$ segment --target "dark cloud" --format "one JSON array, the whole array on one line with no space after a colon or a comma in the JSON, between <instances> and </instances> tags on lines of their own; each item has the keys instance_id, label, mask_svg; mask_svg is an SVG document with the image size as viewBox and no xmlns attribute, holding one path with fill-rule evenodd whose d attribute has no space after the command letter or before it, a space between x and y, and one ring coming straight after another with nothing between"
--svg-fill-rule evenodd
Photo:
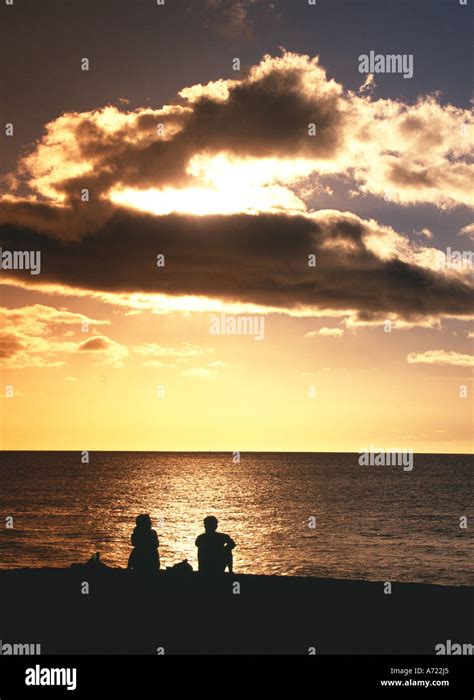
<instances>
[{"instance_id":1,"label":"dark cloud","mask_svg":"<svg viewBox=\"0 0 474 700\"><path fill-rule=\"evenodd\" d=\"M321 82L313 85L310 91L305 83L306 76L299 65L276 68L251 81L244 80L229 88L229 97L224 103L203 97L194 103L192 112L185 116L185 129L176 136L177 143L184 140L192 150L199 150L199 145L215 152L226 150L238 155L261 157L277 156L284 157L308 156L322 158L334 156L341 141L341 127L343 119L342 103L338 89L328 90L325 75L321 70ZM311 122L317 125L317 138L308 136L308 126Z\"/></svg>"},{"instance_id":2,"label":"dark cloud","mask_svg":"<svg viewBox=\"0 0 474 700\"><path fill-rule=\"evenodd\" d=\"M437 184L430 173L425 168L417 169L412 165L395 164L389 168L388 176L389 180L396 185L415 187L419 186L428 188L432 187L436 187Z\"/></svg>"},{"instance_id":3,"label":"dark cloud","mask_svg":"<svg viewBox=\"0 0 474 700\"><path fill-rule=\"evenodd\" d=\"M12 334L6 333L0 333L0 361L12 356L16 353L23 349L23 343L19 341L17 337Z\"/></svg>"},{"instance_id":4,"label":"dark cloud","mask_svg":"<svg viewBox=\"0 0 474 700\"><path fill-rule=\"evenodd\" d=\"M217 32L227 39L246 41L254 37L254 21L262 15L268 21L274 10L274 5L266 0L202 0L198 2L191 0L188 4L188 11L195 21L199 21L209 30Z\"/></svg>"},{"instance_id":5,"label":"dark cloud","mask_svg":"<svg viewBox=\"0 0 474 700\"><path fill-rule=\"evenodd\" d=\"M54 206L48 203L28 201L11 201L5 200L0 203L0 224L6 222L60 238L72 239L77 238L98 230L112 213L114 209L114 205L104 200L90 203L72 202L66 207Z\"/></svg>"},{"instance_id":6,"label":"dark cloud","mask_svg":"<svg viewBox=\"0 0 474 700\"><path fill-rule=\"evenodd\" d=\"M113 343L105 336L96 336L86 340L78 346L78 351L99 351L108 350Z\"/></svg>"},{"instance_id":7,"label":"dark cloud","mask_svg":"<svg viewBox=\"0 0 474 700\"><path fill-rule=\"evenodd\" d=\"M147 188L167 186L184 187L195 180L186 170L191 158L197 154L216 154L223 151L234 156L258 158L268 157L329 159L335 157L343 145L347 108L340 85L327 79L317 60L285 53L281 59L267 58L245 76L245 69L236 73L236 80L225 82L226 98L211 86L195 86L184 90L179 102L162 110L121 113L110 108L109 117L102 120L98 112L65 114L49 125L51 140L45 139L38 149L39 163L45 155L45 169L52 189L72 204L79 202L82 188L89 189L95 202L113 187ZM58 178L49 169L48 148L57 149L57 144L63 137L66 129L68 134L68 144L74 144L71 152L63 154L74 163L87 163L86 173ZM33 161L26 159L23 164L23 177L39 170L33 154ZM317 137L308 133L308 124L316 124ZM157 127L163 125L164 133L158 136Z\"/></svg>"},{"instance_id":8,"label":"dark cloud","mask_svg":"<svg viewBox=\"0 0 474 700\"><path fill-rule=\"evenodd\" d=\"M323 212L312 217L269 214L195 217L180 215L158 217L118 209L98 232L79 241L66 241L46 237L28 229L9 226L0 227L0 242L4 249L42 250L41 274L34 282L56 283L95 291L161 293L172 295L190 294L296 310L301 306L335 310L353 309L367 314L396 313L405 318L434 315L466 315L474 310L474 289L467 281L422 267L414 260L380 259L369 244L379 236L387 236L387 230L379 231L374 222L366 222L353 215L336 212ZM307 266L309 254L316 254L316 267ZM157 257L160 253L165 256L165 267L157 267ZM25 281L32 282L27 271L17 271Z\"/></svg>"}]
</instances>

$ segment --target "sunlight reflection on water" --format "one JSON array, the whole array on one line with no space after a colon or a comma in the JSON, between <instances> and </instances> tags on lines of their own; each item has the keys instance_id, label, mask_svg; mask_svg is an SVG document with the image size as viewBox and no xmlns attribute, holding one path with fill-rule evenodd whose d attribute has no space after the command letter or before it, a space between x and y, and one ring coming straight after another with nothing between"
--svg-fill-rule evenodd
<instances>
[{"instance_id":1,"label":"sunlight reflection on water","mask_svg":"<svg viewBox=\"0 0 474 700\"><path fill-rule=\"evenodd\" d=\"M130 550L130 537L136 514L148 511L159 534L162 566L166 567L186 558L197 568L195 538L202 530L202 518L210 513L219 517L219 529L232 535L239 547L234 551L237 572L386 580L427 581L445 583L474 583L472 560L472 536L469 530L459 530L459 516L472 517L472 470L468 456L416 456L414 472L407 473L392 467L360 467L354 454L242 454L240 463L235 464L230 453L91 453L89 465L81 464L80 453L4 453L0 455L1 511L15 518L15 529L1 531L0 550L2 568L24 566L69 566L72 562L85 561L94 551L101 551L102 560L112 566L126 566ZM316 530L308 528L308 518L316 517Z\"/></svg>"}]
</instances>

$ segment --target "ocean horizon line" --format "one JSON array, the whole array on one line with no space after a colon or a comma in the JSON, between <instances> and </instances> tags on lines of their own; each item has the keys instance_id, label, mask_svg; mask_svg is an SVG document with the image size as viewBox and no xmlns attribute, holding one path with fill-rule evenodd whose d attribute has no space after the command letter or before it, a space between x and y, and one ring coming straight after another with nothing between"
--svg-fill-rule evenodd
<instances>
[{"instance_id":1,"label":"ocean horizon line","mask_svg":"<svg viewBox=\"0 0 474 700\"><path fill-rule=\"evenodd\" d=\"M233 454L238 452L240 454L259 454L266 455L271 454L280 455L304 455L341 455L345 454L350 455L355 455L360 454L360 451L350 450L334 451L292 450L288 451L272 450L174 450L145 450L129 449L125 450L103 449L90 449L86 450L78 448L76 449L63 450L45 449L18 450L10 449L0 449L0 455L7 454L70 454L78 452L99 453L134 454L194 454L198 455L215 454ZM474 452L426 452L413 450L413 455L440 456L451 456L470 457L474 456ZM404 450L402 448L391 445L388 447L378 445L373 447L377 450Z\"/></svg>"}]
</instances>

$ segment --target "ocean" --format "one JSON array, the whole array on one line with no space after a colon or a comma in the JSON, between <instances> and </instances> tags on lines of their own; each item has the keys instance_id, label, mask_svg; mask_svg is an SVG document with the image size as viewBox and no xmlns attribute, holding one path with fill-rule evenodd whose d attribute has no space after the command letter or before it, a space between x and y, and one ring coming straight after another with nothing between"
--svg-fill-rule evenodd
<instances>
[{"instance_id":1,"label":"ocean","mask_svg":"<svg viewBox=\"0 0 474 700\"><path fill-rule=\"evenodd\" d=\"M326 578L418 582L458 585L474 583L474 500L472 456L464 455L414 455L413 470L407 471L400 466L360 466L357 453L240 453L240 463L232 453L89 452L89 463L81 463L81 452L0 452L0 516L3 522L0 540L0 568L63 566L85 561L98 550L107 565L125 567L131 550L130 537L137 513L150 513L159 535L162 568L186 559L197 569L195 539L203 530L202 519L211 513L219 518L219 530L230 534L238 545L234 552L235 571L243 573L312 576Z\"/></svg>"}]
</instances>

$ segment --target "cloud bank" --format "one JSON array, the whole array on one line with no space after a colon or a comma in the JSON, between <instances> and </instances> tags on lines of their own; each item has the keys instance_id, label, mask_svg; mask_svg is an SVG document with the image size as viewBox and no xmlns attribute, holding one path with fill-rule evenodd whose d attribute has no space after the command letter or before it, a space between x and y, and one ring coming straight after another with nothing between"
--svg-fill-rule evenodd
<instances>
[{"instance_id":1,"label":"cloud bank","mask_svg":"<svg viewBox=\"0 0 474 700\"><path fill-rule=\"evenodd\" d=\"M472 203L471 117L468 111L440 103L435 96L422 97L414 104L372 98L372 94L354 94L327 76L318 59L286 52L279 58L268 56L241 77L183 88L176 102L161 109L122 111L112 106L86 113L66 113L46 125L46 133L5 182L10 189L0 202L0 238L3 248L42 251L41 284L114 295L129 293L215 299L296 313L302 309L339 314L353 313L355 325L382 322L388 314L414 322L445 315L463 317L473 313L473 285L468 273L439 270L439 250L413 244L391 228L347 213L330 210L311 212L307 206L308 179L340 176L352 183L353 196L368 193L404 204L426 202L442 207ZM18 271L11 282L25 285L31 283ZM157 255L164 255L164 267L156 265ZM20 188L28 188L29 196L19 196Z\"/></svg>"},{"instance_id":2,"label":"cloud bank","mask_svg":"<svg viewBox=\"0 0 474 700\"><path fill-rule=\"evenodd\" d=\"M110 106L90 112L64 114L46 125L46 133L8 179L11 189L25 183L38 198L73 208L81 203L81 191L88 188L95 210L110 201L111 193L152 190L158 194L177 190L183 193L193 188L210 189L216 186L211 170L216 158L224 156L228 171L238 180L239 170L250 162L256 170L261 166L260 188L283 181L285 189L297 190L299 180L311 174L340 176L352 180L355 194L389 195L393 202L408 203L428 202L440 206L473 203L472 187L473 121L470 112L451 105L441 105L436 96L423 96L414 104L357 95L328 77L316 58L286 52L280 57L266 56L243 77L187 87L180 91L177 102L157 110L145 108L125 112ZM60 236L54 214L37 207L38 225ZM17 223L33 224L32 208L22 211L18 201ZM80 229L82 234L93 225L90 219ZM82 207L82 218L87 218L87 207ZM15 216L12 206L7 215Z\"/></svg>"},{"instance_id":3,"label":"cloud bank","mask_svg":"<svg viewBox=\"0 0 474 700\"><path fill-rule=\"evenodd\" d=\"M175 215L157 217L120 210L99 232L80 241L66 241L45 237L24 228L3 227L4 246L32 250L42 247L41 282L104 292L202 296L233 302L242 302L283 310L320 309L343 313L353 309L363 321L383 320L389 312L407 319L437 315L465 316L473 312L474 289L467 273L452 271L438 271L435 249L414 246L392 229L347 213L328 210L305 216L293 216L272 214L194 217ZM29 284L28 271L17 271L14 278ZM157 255L164 256L165 266L157 267Z\"/></svg>"}]
</instances>

